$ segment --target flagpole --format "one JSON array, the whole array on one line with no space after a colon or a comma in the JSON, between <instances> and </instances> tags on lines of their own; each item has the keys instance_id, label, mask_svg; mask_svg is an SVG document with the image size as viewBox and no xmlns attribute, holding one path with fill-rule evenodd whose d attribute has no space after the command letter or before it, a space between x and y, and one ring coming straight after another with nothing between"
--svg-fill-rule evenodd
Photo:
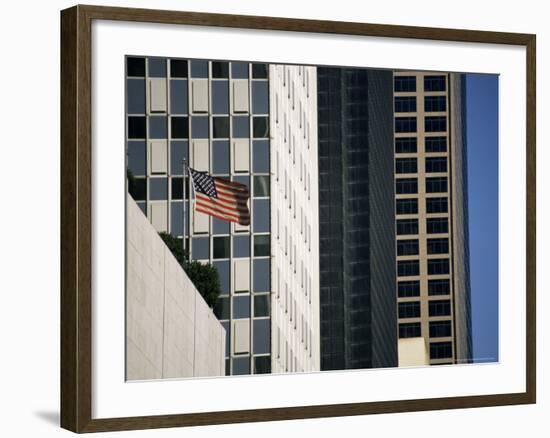
<instances>
[{"instance_id":1,"label":"flagpole","mask_svg":"<svg viewBox=\"0 0 550 438\"><path fill-rule=\"evenodd\" d=\"M183 200L183 231L182 235L183 239L183 247L184 257L186 257L186 201L186 176L187 164L187 160L185 157L183 160L183 178L182 182Z\"/></svg>"}]
</instances>

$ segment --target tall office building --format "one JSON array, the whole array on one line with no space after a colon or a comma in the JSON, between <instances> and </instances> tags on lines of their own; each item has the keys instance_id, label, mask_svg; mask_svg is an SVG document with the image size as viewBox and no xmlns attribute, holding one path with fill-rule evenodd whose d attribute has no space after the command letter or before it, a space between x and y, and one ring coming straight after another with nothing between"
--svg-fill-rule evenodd
<instances>
[{"instance_id":1,"label":"tall office building","mask_svg":"<svg viewBox=\"0 0 550 438\"><path fill-rule=\"evenodd\" d=\"M395 248L393 166L393 75L391 71L344 68L322 68L318 67L319 217L321 336L321 370L330 370L397 366L397 326L395 284Z\"/></svg>"},{"instance_id":2,"label":"tall office building","mask_svg":"<svg viewBox=\"0 0 550 438\"><path fill-rule=\"evenodd\" d=\"M316 231L310 216L306 242L297 238L281 253L279 235L274 236L272 224L279 205L272 205L272 200L288 203L290 198L280 199L281 182L273 161L278 155L293 179L297 174L298 164L287 162L288 158L273 147L288 147L282 126L296 138L292 143L304 157L308 174L314 175L316 171L310 168L310 155L316 152L315 137L299 138L306 130L297 117L301 110L309 116L308 124L310 131L316 131L315 118L310 115L316 100L307 98L297 81L306 73L314 77L314 69L294 68L288 77L295 85L281 84L280 67L257 63L156 58L127 57L127 149L130 193L156 229L181 238L185 230L190 258L216 266L220 278L222 293L214 310L226 331L226 375L306 370L315 369L315 351L312 346L318 342L318 331L313 312L318 273L308 263L307 300L303 300L304 292L295 281L300 272L295 266L306 260L314 260L309 251L316 253ZM192 168L248 185L251 196L249 202L251 221L249 227L227 222L195 211L183 174L184 157ZM286 214L302 207L311 215L316 211L313 205L316 198L305 198L304 192L295 187L281 222L293 227L292 236L297 236L296 219ZM280 313L280 296L275 294L275 276L289 279L285 313ZM274 336L288 347L282 361L279 346L274 355ZM273 101L273 81L286 93ZM308 181L305 193L309 193L312 183ZM277 269L284 271L281 275L273 274ZM287 317L292 302L291 317ZM186 204L183 209L184 189Z\"/></svg>"},{"instance_id":3,"label":"tall office building","mask_svg":"<svg viewBox=\"0 0 550 438\"><path fill-rule=\"evenodd\" d=\"M424 72L394 72L396 232L398 312L400 338L424 338L429 364L467 363L472 359L469 268L465 126L464 80L462 75Z\"/></svg>"}]
</instances>

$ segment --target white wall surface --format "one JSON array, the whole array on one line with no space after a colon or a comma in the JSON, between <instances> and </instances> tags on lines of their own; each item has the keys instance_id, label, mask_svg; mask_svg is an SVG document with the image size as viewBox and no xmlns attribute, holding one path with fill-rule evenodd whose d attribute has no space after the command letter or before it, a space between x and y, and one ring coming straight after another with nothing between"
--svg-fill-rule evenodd
<instances>
[{"instance_id":1,"label":"white wall surface","mask_svg":"<svg viewBox=\"0 0 550 438\"><path fill-rule=\"evenodd\" d=\"M2 91L1 119L3 151L0 190L3 207L3 214L0 219L2 282L1 286L0 329L2 344L0 407L2 413L0 427L2 436L38 436L43 437L70 436L70 432L58 429L59 380L59 10L74 5L71 1L7 2L1 15L2 57L0 72ZM463 0L450 8L442 7L441 0L414 2L402 0L363 3L351 0L316 2L313 9L310 2L241 0L231 2L216 0L157 1L115 0L100 2L91 0L86 3L97 4L306 18L537 33L538 166L538 224L549 223L548 179L541 171L550 165L549 152L542 147L548 140L548 128L542 123L549 118L550 93L544 79L550 76L547 58L550 34L545 3L532 0L509 2ZM264 437L314 435L321 437L353 435L367 431L374 436L440 436L442 431L449 437L480 436L512 437L519 436L542 437L548 434L547 414L550 410L549 385L541 371L549 364L548 346L543 350L543 341L549 334L550 324L541 317L549 311L543 292L550 288L548 272L542 261L548 257L550 239L548 229L538 226L538 404L534 405L281 422L135 432L108 433L101 436L123 437L148 436L226 437L257 435Z\"/></svg>"}]
</instances>

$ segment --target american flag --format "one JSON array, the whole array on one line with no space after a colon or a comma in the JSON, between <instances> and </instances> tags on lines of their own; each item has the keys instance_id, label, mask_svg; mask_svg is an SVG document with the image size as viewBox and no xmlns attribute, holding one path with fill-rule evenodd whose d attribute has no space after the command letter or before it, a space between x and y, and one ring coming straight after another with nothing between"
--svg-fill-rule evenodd
<instances>
[{"instance_id":1,"label":"american flag","mask_svg":"<svg viewBox=\"0 0 550 438\"><path fill-rule=\"evenodd\" d=\"M249 191L246 185L218 177L213 177L206 172L201 172L189 167L189 172L192 180L196 198L195 209L198 211L225 221L238 223L241 225L246 226L250 224L250 212L248 208Z\"/></svg>"}]
</instances>

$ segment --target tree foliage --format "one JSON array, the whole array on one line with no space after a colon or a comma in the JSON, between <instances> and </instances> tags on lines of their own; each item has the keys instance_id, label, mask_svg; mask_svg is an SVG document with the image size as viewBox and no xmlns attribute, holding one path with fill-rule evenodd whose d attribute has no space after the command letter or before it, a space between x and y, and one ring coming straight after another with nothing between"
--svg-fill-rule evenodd
<instances>
[{"instance_id":1,"label":"tree foliage","mask_svg":"<svg viewBox=\"0 0 550 438\"><path fill-rule=\"evenodd\" d=\"M208 305L213 308L221 292L221 288L217 269L212 264L205 264L189 259L187 251L184 252L182 240L176 238L170 234L162 231L159 235L186 273Z\"/></svg>"}]
</instances>

